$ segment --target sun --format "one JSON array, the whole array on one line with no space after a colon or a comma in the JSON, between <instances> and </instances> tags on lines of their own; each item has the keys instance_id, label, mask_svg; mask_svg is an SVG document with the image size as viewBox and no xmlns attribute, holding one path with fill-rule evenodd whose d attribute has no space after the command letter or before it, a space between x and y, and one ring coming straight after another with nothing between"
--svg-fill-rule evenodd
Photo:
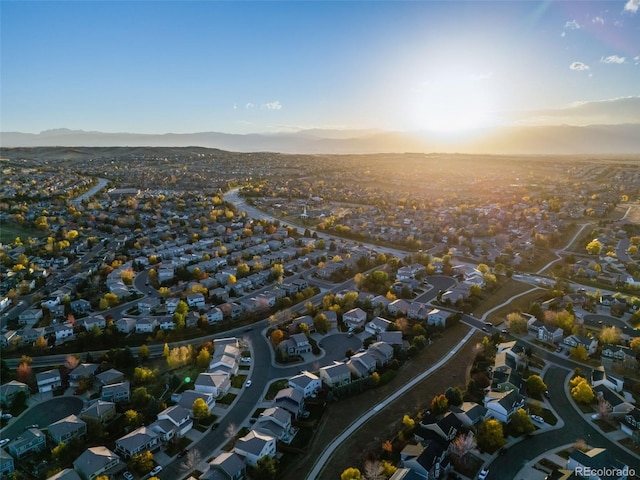
<instances>
[{"instance_id":1,"label":"sun","mask_svg":"<svg viewBox=\"0 0 640 480\"><path fill-rule=\"evenodd\" d=\"M414 92L407 120L413 129L437 132L444 134L463 134L470 131L487 128L496 125L495 113L496 109L495 93L489 80L491 75L448 75L442 74L422 83Z\"/></svg>"}]
</instances>

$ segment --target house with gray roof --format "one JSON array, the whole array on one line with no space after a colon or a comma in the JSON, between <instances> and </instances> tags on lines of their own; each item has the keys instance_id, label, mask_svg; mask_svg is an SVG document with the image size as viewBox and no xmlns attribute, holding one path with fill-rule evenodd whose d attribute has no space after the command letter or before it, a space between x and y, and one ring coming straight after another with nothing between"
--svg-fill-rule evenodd
<instances>
[{"instance_id":1,"label":"house with gray roof","mask_svg":"<svg viewBox=\"0 0 640 480\"><path fill-rule=\"evenodd\" d=\"M27 399L30 395L29 388L26 384L15 380L13 380L0 386L0 404L11 406L16 396L19 392L23 392L26 396Z\"/></svg>"},{"instance_id":2,"label":"house with gray roof","mask_svg":"<svg viewBox=\"0 0 640 480\"><path fill-rule=\"evenodd\" d=\"M215 397L212 393L198 392L194 390L187 390L182 392L179 399L177 404L186 409L191 410L193 409L193 405L196 399L203 399L208 408L210 414L215 406Z\"/></svg>"},{"instance_id":3,"label":"house with gray roof","mask_svg":"<svg viewBox=\"0 0 640 480\"><path fill-rule=\"evenodd\" d=\"M168 441L175 437L183 437L193 426L193 421L191 418L191 410L182 407L178 405L173 405L160 412L157 416L157 420L148 427L158 434L163 441Z\"/></svg>"},{"instance_id":4,"label":"house with gray roof","mask_svg":"<svg viewBox=\"0 0 640 480\"><path fill-rule=\"evenodd\" d=\"M470 428L486 418L487 418L488 410L484 407L474 402L463 402L463 404L459 406L450 406L449 409L462 423L465 427Z\"/></svg>"},{"instance_id":5,"label":"house with gray roof","mask_svg":"<svg viewBox=\"0 0 640 480\"><path fill-rule=\"evenodd\" d=\"M525 398L515 390L511 390L506 392L491 392L487 393L484 399L484 406L488 411L488 415L504 423L508 423L517 410L524 407L525 403Z\"/></svg>"},{"instance_id":6,"label":"house with gray roof","mask_svg":"<svg viewBox=\"0 0 640 480\"><path fill-rule=\"evenodd\" d=\"M103 386L115 384L120 383L124 380L124 373L116 369L112 368L96 375L96 379L99 384Z\"/></svg>"},{"instance_id":7,"label":"house with gray roof","mask_svg":"<svg viewBox=\"0 0 640 480\"><path fill-rule=\"evenodd\" d=\"M220 373L208 373L204 372L199 374L194 384L194 390L199 393L210 394L217 398L225 395L231 387L230 376Z\"/></svg>"},{"instance_id":8,"label":"house with gray roof","mask_svg":"<svg viewBox=\"0 0 640 480\"><path fill-rule=\"evenodd\" d=\"M262 412L254 425L253 430L263 434L275 437L277 440L287 444L292 440L296 430L292 428L292 416L290 412L280 407L272 407L266 409Z\"/></svg>"},{"instance_id":9,"label":"house with gray roof","mask_svg":"<svg viewBox=\"0 0 640 480\"><path fill-rule=\"evenodd\" d=\"M47 430L49 436L55 444L65 443L74 438L79 437L84 437L87 432L87 423L74 414L70 415L49 425Z\"/></svg>"},{"instance_id":10,"label":"house with gray roof","mask_svg":"<svg viewBox=\"0 0 640 480\"><path fill-rule=\"evenodd\" d=\"M626 480L629 470L629 466L625 465L614 458L606 448L592 448L585 452L579 449L574 449L569 456L567 463L567 469L572 470L578 477L585 477L579 472L585 472L587 469L593 471L610 472L613 474L605 478L615 480Z\"/></svg>"},{"instance_id":11,"label":"house with gray roof","mask_svg":"<svg viewBox=\"0 0 640 480\"><path fill-rule=\"evenodd\" d=\"M100 399L104 401L112 402L117 403L125 403L130 401L130 381L123 381L123 382L107 385L102 387Z\"/></svg>"},{"instance_id":12,"label":"house with gray roof","mask_svg":"<svg viewBox=\"0 0 640 480\"><path fill-rule=\"evenodd\" d=\"M47 480L82 480L80 476L74 469L70 468L66 468L57 473L52 476L47 478Z\"/></svg>"},{"instance_id":13,"label":"house with gray roof","mask_svg":"<svg viewBox=\"0 0 640 480\"><path fill-rule=\"evenodd\" d=\"M15 466L13 457L6 452L3 448L0 448L0 479L8 475L9 475L15 471Z\"/></svg>"},{"instance_id":14,"label":"house with gray roof","mask_svg":"<svg viewBox=\"0 0 640 480\"><path fill-rule=\"evenodd\" d=\"M84 381L92 380L96 371L100 366L98 364L88 363L84 363L77 366L74 370L70 372L69 377L69 385L75 387L79 386L81 381L86 380Z\"/></svg>"},{"instance_id":15,"label":"house with gray roof","mask_svg":"<svg viewBox=\"0 0 640 480\"><path fill-rule=\"evenodd\" d=\"M210 462L209 463L210 469L203 474L200 478L203 480L244 480L246 473L246 464L243 457L234 452L223 452Z\"/></svg>"},{"instance_id":16,"label":"house with gray roof","mask_svg":"<svg viewBox=\"0 0 640 480\"><path fill-rule=\"evenodd\" d=\"M116 404L110 401L96 400L91 403L81 410L80 415L81 418L86 421L98 421L100 424L105 425L111 422L116 417Z\"/></svg>"},{"instance_id":17,"label":"house with gray roof","mask_svg":"<svg viewBox=\"0 0 640 480\"><path fill-rule=\"evenodd\" d=\"M148 451L154 452L160 449L160 436L148 427L143 426L131 432L116 440L116 452L127 459L131 458L134 454L142 453Z\"/></svg>"},{"instance_id":18,"label":"house with gray roof","mask_svg":"<svg viewBox=\"0 0 640 480\"><path fill-rule=\"evenodd\" d=\"M344 362L334 362L333 364L320 368L319 372L319 376L327 386L331 387L343 385L351 383L351 371Z\"/></svg>"},{"instance_id":19,"label":"house with gray roof","mask_svg":"<svg viewBox=\"0 0 640 480\"><path fill-rule=\"evenodd\" d=\"M304 397L302 393L290 387L278 391L274 399L276 406L283 408L292 414L296 418L303 412L304 406Z\"/></svg>"},{"instance_id":20,"label":"house with gray roof","mask_svg":"<svg viewBox=\"0 0 640 480\"><path fill-rule=\"evenodd\" d=\"M46 437L44 433L37 428L28 428L17 437L12 440L8 445L8 451L13 457L18 459L30 453L43 451L46 447Z\"/></svg>"},{"instance_id":21,"label":"house with gray roof","mask_svg":"<svg viewBox=\"0 0 640 480\"><path fill-rule=\"evenodd\" d=\"M394 351L392 346L382 341L378 341L370 344L367 350L374 358L378 367L383 366L384 365L393 359Z\"/></svg>"},{"instance_id":22,"label":"house with gray roof","mask_svg":"<svg viewBox=\"0 0 640 480\"><path fill-rule=\"evenodd\" d=\"M369 375L375 371L377 365L375 357L370 353L365 351L354 354L346 363L347 366L353 375L358 378L361 378Z\"/></svg>"},{"instance_id":23,"label":"house with gray roof","mask_svg":"<svg viewBox=\"0 0 640 480\"><path fill-rule=\"evenodd\" d=\"M74 468L83 480L93 480L99 476L103 475L111 469L117 466L120 462L119 456L104 446L87 448L73 463Z\"/></svg>"},{"instance_id":24,"label":"house with gray roof","mask_svg":"<svg viewBox=\"0 0 640 480\"><path fill-rule=\"evenodd\" d=\"M260 459L266 456L275 457L276 453L276 439L271 436L262 434L252 430L246 435L238 439L234 447L233 451L244 458L247 465L255 466Z\"/></svg>"},{"instance_id":25,"label":"house with gray roof","mask_svg":"<svg viewBox=\"0 0 640 480\"><path fill-rule=\"evenodd\" d=\"M62 384L60 372L57 368L43 372L37 373L36 376L36 380L39 392L42 393L51 391L54 389L61 387Z\"/></svg>"},{"instance_id":26,"label":"house with gray roof","mask_svg":"<svg viewBox=\"0 0 640 480\"><path fill-rule=\"evenodd\" d=\"M322 381L318 376L305 370L289 379L288 386L302 393L304 398L310 397L322 388Z\"/></svg>"}]
</instances>

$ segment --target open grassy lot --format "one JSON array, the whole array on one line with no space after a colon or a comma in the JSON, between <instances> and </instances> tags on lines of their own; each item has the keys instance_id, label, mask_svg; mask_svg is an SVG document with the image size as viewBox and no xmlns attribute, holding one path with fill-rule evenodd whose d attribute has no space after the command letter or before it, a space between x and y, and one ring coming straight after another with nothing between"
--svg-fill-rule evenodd
<instances>
[{"instance_id":1,"label":"open grassy lot","mask_svg":"<svg viewBox=\"0 0 640 480\"><path fill-rule=\"evenodd\" d=\"M23 227L17 224L4 222L0 222L0 242L5 243L10 243L14 241L16 237L20 237L23 241L30 237L34 238L38 238L43 236L42 232L32 228Z\"/></svg>"},{"instance_id":2,"label":"open grassy lot","mask_svg":"<svg viewBox=\"0 0 640 480\"><path fill-rule=\"evenodd\" d=\"M513 280L509 280L484 300L473 310L476 317L480 317L486 312L497 306L502 304L514 296L532 289L533 287L530 285ZM501 323L502 319L496 318L496 314L492 314L487 320L495 325ZM510 312L514 310L513 303L508 306ZM541 290L537 292L538 297L542 292Z\"/></svg>"},{"instance_id":3,"label":"open grassy lot","mask_svg":"<svg viewBox=\"0 0 640 480\"><path fill-rule=\"evenodd\" d=\"M371 419L357 431L333 453L320 477L329 479L340 478L340 473L349 466L361 466L364 457L369 450L378 454L384 441L393 439L400 427L403 415L408 414L414 415L420 410L425 410L434 396L444 392L448 386L465 387L467 371L473 358L475 345L483 336L477 333L457 354L446 366L433 374ZM365 411L372 408L384 398L391 394L418 374L427 369L445 355L467 333L467 327L460 323L445 332L439 340L425 350L416 358L408 362L388 384L370 391L363 395L359 395L334 403L330 403L317 428L316 433L305 454L295 457L282 474L283 479L302 479L328 444Z\"/></svg>"}]
</instances>

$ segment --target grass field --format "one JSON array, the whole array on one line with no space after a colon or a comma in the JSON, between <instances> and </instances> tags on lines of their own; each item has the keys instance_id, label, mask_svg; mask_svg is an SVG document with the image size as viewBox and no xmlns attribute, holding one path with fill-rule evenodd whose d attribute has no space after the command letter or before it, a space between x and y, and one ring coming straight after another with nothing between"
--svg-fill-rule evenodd
<instances>
[{"instance_id":1,"label":"grass field","mask_svg":"<svg viewBox=\"0 0 640 480\"><path fill-rule=\"evenodd\" d=\"M497 290L488 297L478 306L474 310L475 317L480 317L486 312L499 305L500 305L514 296L532 289L531 285L526 284L513 280L509 280ZM498 311L493 314L487 320L495 325L501 323L497 315ZM509 313L515 309L513 301L508 305ZM538 296L543 292L538 290Z\"/></svg>"},{"instance_id":2,"label":"grass field","mask_svg":"<svg viewBox=\"0 0 640 480\"><path fill-rule=\"evenodd\" d=\"M10 243L14 241L17 236L24 240L30 237L34 238L38 238L42 236L42 232L35 229L30 228L26 228L16 224L3 222L0 225L0 242L5 243Z\"/></svg>"}]
</instances>

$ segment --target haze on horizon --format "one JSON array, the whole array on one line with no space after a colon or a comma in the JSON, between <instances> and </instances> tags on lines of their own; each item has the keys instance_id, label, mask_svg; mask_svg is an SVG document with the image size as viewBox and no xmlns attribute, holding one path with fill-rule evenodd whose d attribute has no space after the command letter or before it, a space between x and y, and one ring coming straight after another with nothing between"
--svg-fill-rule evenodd
<instances>
[{"instance_id":1,"label":"haze on horizon","mask_svg":"<svg viewBox=\"0 0 640 480\"><path fill-rule=\"evenodd\" d=\"M597 2L271 2L2 2L2 77L0 121L2 131L37 132L56 128L153 134L216 131L236 134L290 132L310 129L408 131L427 131L445 137L502 126L589 125L640 124L640 0Z\"/></svg>"}]
</instances>

